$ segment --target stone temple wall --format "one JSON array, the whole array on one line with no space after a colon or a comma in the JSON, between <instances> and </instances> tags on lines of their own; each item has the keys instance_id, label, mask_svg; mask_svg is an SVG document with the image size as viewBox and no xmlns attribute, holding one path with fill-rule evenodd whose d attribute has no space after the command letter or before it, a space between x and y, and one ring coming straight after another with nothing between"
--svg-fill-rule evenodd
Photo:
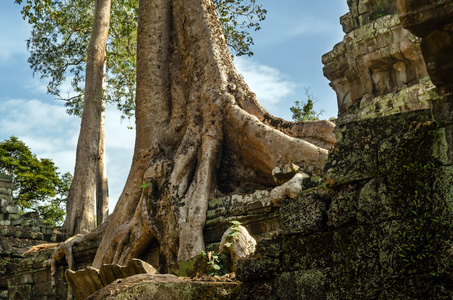
<instances>
[{"instance_id":1,"label":"stone temple wall","mask_svg":"<svg viewBox=\"0 0 453 300\"><path fill-rule=\"evenodd\" d=\"M338 43L332 51L323 56L324 74L330 81L330 85L336 91L339 113L337 122L342 123L383 116L397 113L430 108L429 102L434 98L431 92L434 87L428 75L420 47L420 39L402 27L399 19L394 1L366 0L348 0L350 12L340 19L346 34L342 42Z\"/></svg>"},{"instance_id":2,"label":"stone temple wall","mask_svg":"<svg viewBox=\"0 0 453 300\"><path fill-rule=\"evenodd\" d=\"M16 274L22 265L26 264L25 253L30 247L45 243L54 242L60 242L66 239L66 235L62 234L57 230L45 224L36 212L30 212L19 215L19 209L13 199L11 187L12 185L12 177L0 173L0 299L8 299L8 278L12 275ZM24 289L31 284L27 276L21 279L25 284ZM9 299L20 299L11 296Z\"/></svg>"},{"instance_id":3,"label":"stone temple wall","mask_svg":"<svg viewBox=\"0 0 453 300\"><path fill-rule=\"evenodd\" d=\"M15 220L19 219L19 209L15 204L12 197L12 192L11 188L12 182L12 177L6 175L0 174L0 225L4 225L8 226L12 224Z\"/></svg>"},{"instance_id":4,"label":"stone temple wall","mask_svg":"<svg viewBox=\"0 0 453 300\"><path fill-rule=\"evenodd\" d=\"M43 239L52 240L52 235L56 231L50 226L45 224L37 212L32 211L21 214L19 214L19 208L14 201L12 193L12 177L0 173L0 226L10 226L27 228L31 232L37 233L37 237Z\"/></svg>"},{"instance_id":5,"label":"stone temple wall","mask_svg":"<svg viewBox=\"0 0 453 300\"><path fill-rule=\"evenodd\" d=\"M339 118L336 130L337 143L330 153L324 175L325 185L303 191L297 199L284 199L279 211L282 228L282 234L259 242L254 256L238 261L236 277L243 282L239 299L447 299L453 298L453 229L453 161L452 148L453 108L451 94L453 47L453 1L399 0L395 1L363 0L347 0L351 11L340 19L346 36L332 51L323 56L324 72L338 96ZM396 8L396 3L403 14L403 24L424 40L417 37L402 27Z\"/></svg>"}]
</instances>

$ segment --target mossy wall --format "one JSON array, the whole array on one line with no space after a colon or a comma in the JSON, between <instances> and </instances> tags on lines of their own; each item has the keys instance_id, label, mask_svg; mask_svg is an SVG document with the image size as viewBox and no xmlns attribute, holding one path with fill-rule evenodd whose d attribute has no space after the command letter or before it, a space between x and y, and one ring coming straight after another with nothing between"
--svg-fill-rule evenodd
<instances>
[{"instance_id":1,"label":"mossy wall","mask_svg":"<svg viewBox=\"0 0 453 300\"><path fill-rule=\"evenodd\" d=\"M298 199L283 201L280 211L284 231L279 237L260 242L255 257L240 261L236 276L244 282L241 298L266 299L437 299L453 297L453 283L451 274L453 270L451 222L453 215L453 167L449 159L445 128L433 121L430 110L422 110L340 125L337 129L338 143L330 155L326 170L326 185L303 192Z\"/></svg>"}]
</instances>

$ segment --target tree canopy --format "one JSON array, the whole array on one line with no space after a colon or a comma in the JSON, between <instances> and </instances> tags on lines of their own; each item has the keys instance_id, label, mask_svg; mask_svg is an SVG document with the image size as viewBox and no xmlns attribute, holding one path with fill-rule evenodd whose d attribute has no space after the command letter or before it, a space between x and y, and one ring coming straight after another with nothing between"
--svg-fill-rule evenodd
<instances>
[{"instance_id":1,"label":"tree canopy","mask_svg":"<svg viewBox=\"0 0 453 300\"><path fill-rule=\"evenodd\" d=\"M21 12L23 16L32 26L32 33L27 43L30 54L29 61L31 67L34 72L40 73L41 77L50 79L47 88L48 92L58 99L65 100L70 114L80 115L83 106L82 101L85 78L86 55L90 36L94 9L94 1L84 0L26 0ZM106 56L107 70L105 97L106 102L115 105L123 113L123 117L130 117L134 114L135 104L136 52L137 34L138 0L112 0L110 27ZM212 0L217 9L219 18L230 52L234 55L253 55L251 48L254 42L250 31L260 30L260 22L265 19L266 11L261 5L256 4L255 0ZM68 78L71 83L72 91L62 91L62 85ZM15 0L20 5L24 0Z\"/></svg>"},{"instance_id":2,"label":"tree canopy","mask_svg":"<svg viewBox=\"0 0 453 300\"><path fill-rule=\"evenodd\" d=\"M46 222L51 225L59 225L63 221L65 213L65 203L72 178L71 173L60 174L57 167L52 160L45 158L38 158L24 142L13 136L8 139L0 142L0 172L13 176L13 196L15 201L22 211L29 210L37 210Z\"/></svg>"}]
</instances>

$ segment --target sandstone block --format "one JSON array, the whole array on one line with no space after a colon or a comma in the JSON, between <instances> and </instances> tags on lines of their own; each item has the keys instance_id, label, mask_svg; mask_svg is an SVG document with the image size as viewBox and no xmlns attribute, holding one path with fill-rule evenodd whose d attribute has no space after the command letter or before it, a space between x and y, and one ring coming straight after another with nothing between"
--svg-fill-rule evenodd
<instances>
[{"instance_id":1,"label":"sandstone block","mask_svg":"<svg viewBox=\"0 0 453 300\"><path fill-rule=\"evenodd\" d=\"M10 196L11 194L11 189L8 187L0 186L0 194L3 196Z\"/></svg>"},{"instance_id":2,"label":"sandstone block","mask_svg":"<svg viewBox=\"0 0 453 300\"><path fill-rule=\"evenodd\" d=\"M241 225L234 225L229 228L223 235L220 244L219 251L222 253L229 253L231 260L229 264L230 269L234 272L236 268L236 265L238 260L252 255L255 251L256 246L256 242L254 238L250 235L245 227Z\"/></svg>"},{"instance_id":3,"label":"sandstone block","mask_svg":"<svg viewBox=\"0 0 453 300\"><path fill-rule=\"evenodd\" d=\"M9 220L1 220L0 223L0 225L7 226L11 226L11 221Z\"/></svg>"},{"instance_id":4,"label":"sandstone block","mask_svg":"<svg viewBox=\"0 0 453 300\"><path fill-rule=\"evenodd\" d=\"M0 174L0 182L6 182L11 183L12 181L12 177L8 175L2 174Z\"/></svg>"},{"instance_id":5,"label":"sandstone block","mask_svg":"<svg viewBox=\"0 0 453 300\"><path fill-rule=\"evenodd\" d=\"M65 274L68 284L72 292L76 299L84 299L109 284L118 279L124 278L138 274L156 274L157 270L147 263L139 259L134 258L128 262L127 266L111 265L103 265L99 270L95 268L91 267L78 271L67 270Z\"/></svg>"},{"instance_id":6,"label":"sandstone block","mask_svg":"<svg viewBox=\"0 0 453 300\"><path fill-rule=\"evenodd\" d=\"M307 174L299 173L293 176L293 178L282 185L275 188L271 191L270 198L275 205L279 206L283 198L288 197L292 199L298 196L301 191L302 191L303 187L303 181L309 179L309 177Z\"/></svg>"},{"instance_id":7,"label":"sandstone block","mask_svg":"<svg viewBox=\"0 0 453 300\"><path fill-rule=\"evenodd\" d=\"M9 205L9 206L2 207L1 209L2 213L7 214L5 213L12 214L18 214L19 212L19 208L17 206L13 206Z\"/></svg>"},{"instance_id":8,"label":"sandstone block","mask_svg":"<svg viewBox=\"0 0 453 300\"><path fill-rule=\"evenodd\" d=\"M10 199L6 199L2 198L0 201L0 206L3 207L8 206L13 204L11 200Z\"/></svg>"},{"instance_id":9,"label":"sandstone block","mask_svg":"<svg viewBox=\"0 0 453 300\"><path fill-rule=\"evenodd\" d=\"M139 274L154 274L158 273L156 269L151 265L139 259L135 258L131 260L127 264L126 268L126 272L127 276L131 276Z\"/></svg>"},{"instance_id":10,"label":"sandstone block","mask_svg":"<svg viewBox=\"0 0 453 300\"><path fill-rule=\"evenodd\" d=\"M104 287L101 279L99 275L99 270L92 267L89 267L80 271L76 271L68 270L65 272L65 276L71 291L75 298L76 299L86 299L90 295L94 293Z\"/></svg>"},{"instance_id":11,"label":"sandstone block","mask_svg":"<svg viewBox=\"0 0 453 300\"><path fill-rule=\"evenodd\" d=\"M292 163L290 163L285 165L276 167L272 171L272 175L274 180L277 185L281 185L288 181L296 175L300 168L296 165Z\"/></svg>"},{"instance_id":12,"label":"sandstone block","mask_svg":"<svg viewBox=\"0 0 453 300\"><path fill-rule=\"evenodd\" d=\"M304 234L306 233L320 231L324 225L323 222L328 205L331 196L328 190L322 187L308 191L295 199L283 199L280 209L280 212L284 233L289 234L300 233Z\"/></svg>"},{"instance_id":13,"label":"sandstone block","mask_svg":"<svg viewBox=\"0 0 453 300\"><path fill-rule=\"evenodd\" d=\"M7 214L6 217L7 219L12 221L16 220L20 218L20 214L15 213L13 214Z\"/></svg>"},{"instance_id":14,"label":"sandstone block","mask_svg":"<svg viewBox=\"0 0 453 300\"><path fill-rule=\"evenodd\" d=\"M23 221L25 220L21 219L15 219L17 220L12 221L12 226L21 226Z\"/></svg>"}]
</instances>

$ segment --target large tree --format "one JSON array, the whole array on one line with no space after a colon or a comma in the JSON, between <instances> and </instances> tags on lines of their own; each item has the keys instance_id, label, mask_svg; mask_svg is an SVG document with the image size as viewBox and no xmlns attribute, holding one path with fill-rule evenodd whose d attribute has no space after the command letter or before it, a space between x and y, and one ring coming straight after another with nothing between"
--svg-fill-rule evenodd
<instances>
[{"instance_id":1,"label":"large tree","mask_svg":"<svg viewBox=\"0 0 453 300\"><path fill-rule=\"evenodd\" d=\"M99 160L99 143L101 136L101 120L103 97L103 85L105 70L105 64L106 46L108 35L110 19L110 0L96 0L96 5L92 32L88 49L87 56L83 111L82 115L81 126L77 147L74 177L69 192L67 204L67 217L64 224L66 231L70 234L82 233L91 231L95 227L94 212L94 199L97 167Z\"/></svg>"},{"instance_id":2,"label":"large tree","mask_svg":"<svg viewBox=\"0 0 453 300\"><path fill-rule=\"evenodd\" d=\"M327 121L298 123L288 122L268 114L260 105L232 63L213 3L209 0L141 0L139 10L137 66L136 123L136 138L133 162L126 185L113 213L107 222L105 232L93 263L96 268L105 263L116 263L123 264L133 257L141 257L152 243L160 246L160 270L165 271L167 266L177 260L189 259L204 250L203 229L205 223L208 200L215 195L248 192L258 188L268 188L273 186L271 171L275 166L289 162L298 163L306 173L318 173L322 171L327 155L327 148L334 143L333 124ZM139 188L144 184L149 187L143 189Z\"/></svg>"},{"instance_id":3,"label":"large tree","mask_svg":"<svg viewBox=\"0 0 453 300\"><path fill-rule=\"evenodd\" d=\"M59 0L55 1L41 0L26 0L22 11L23 17L31 23L33 30L30 38L27 43L30 54L29 62L33 70L40 73L42 78L49 78L48 91L59 99L65 100L68 107L68 113L81 116L83 111L83 97L85 90L85 71L87 59L87 50L90 39L93 16L94 1L86 0ZM109 35L107 41L104 79L106 83L103 93L103 100L108 103L113 103L123 112L123 116L130 117L134 114L136 50L136 35L138 0L113 0L111 14ZM264 20L266 12L260 5L256 5L254 0L215 0L215 4L220 14L220 20L229 45L235 55L252 55L250 47L254 42L248 30L254 29L259 30L259 22ZM100 126L99 157L97 164L96 183L96 212L98 227L105 219L108 209L108 188L105 164L105 134L103 130L103 118L101 118ZM69 74L71 77L72 93L66 93L60 89ZM80 180L76 178L75 183L86 182L86 176ZM92 193L92 188L84 187L86 193ZM72 214L72 204L68 209L70 218ZM80 214L77 219L81 222L85 222ZM23 0L14 0L21 5ZM79 199L92 198L87 195Z\"/></svg>"}]
</instances>

